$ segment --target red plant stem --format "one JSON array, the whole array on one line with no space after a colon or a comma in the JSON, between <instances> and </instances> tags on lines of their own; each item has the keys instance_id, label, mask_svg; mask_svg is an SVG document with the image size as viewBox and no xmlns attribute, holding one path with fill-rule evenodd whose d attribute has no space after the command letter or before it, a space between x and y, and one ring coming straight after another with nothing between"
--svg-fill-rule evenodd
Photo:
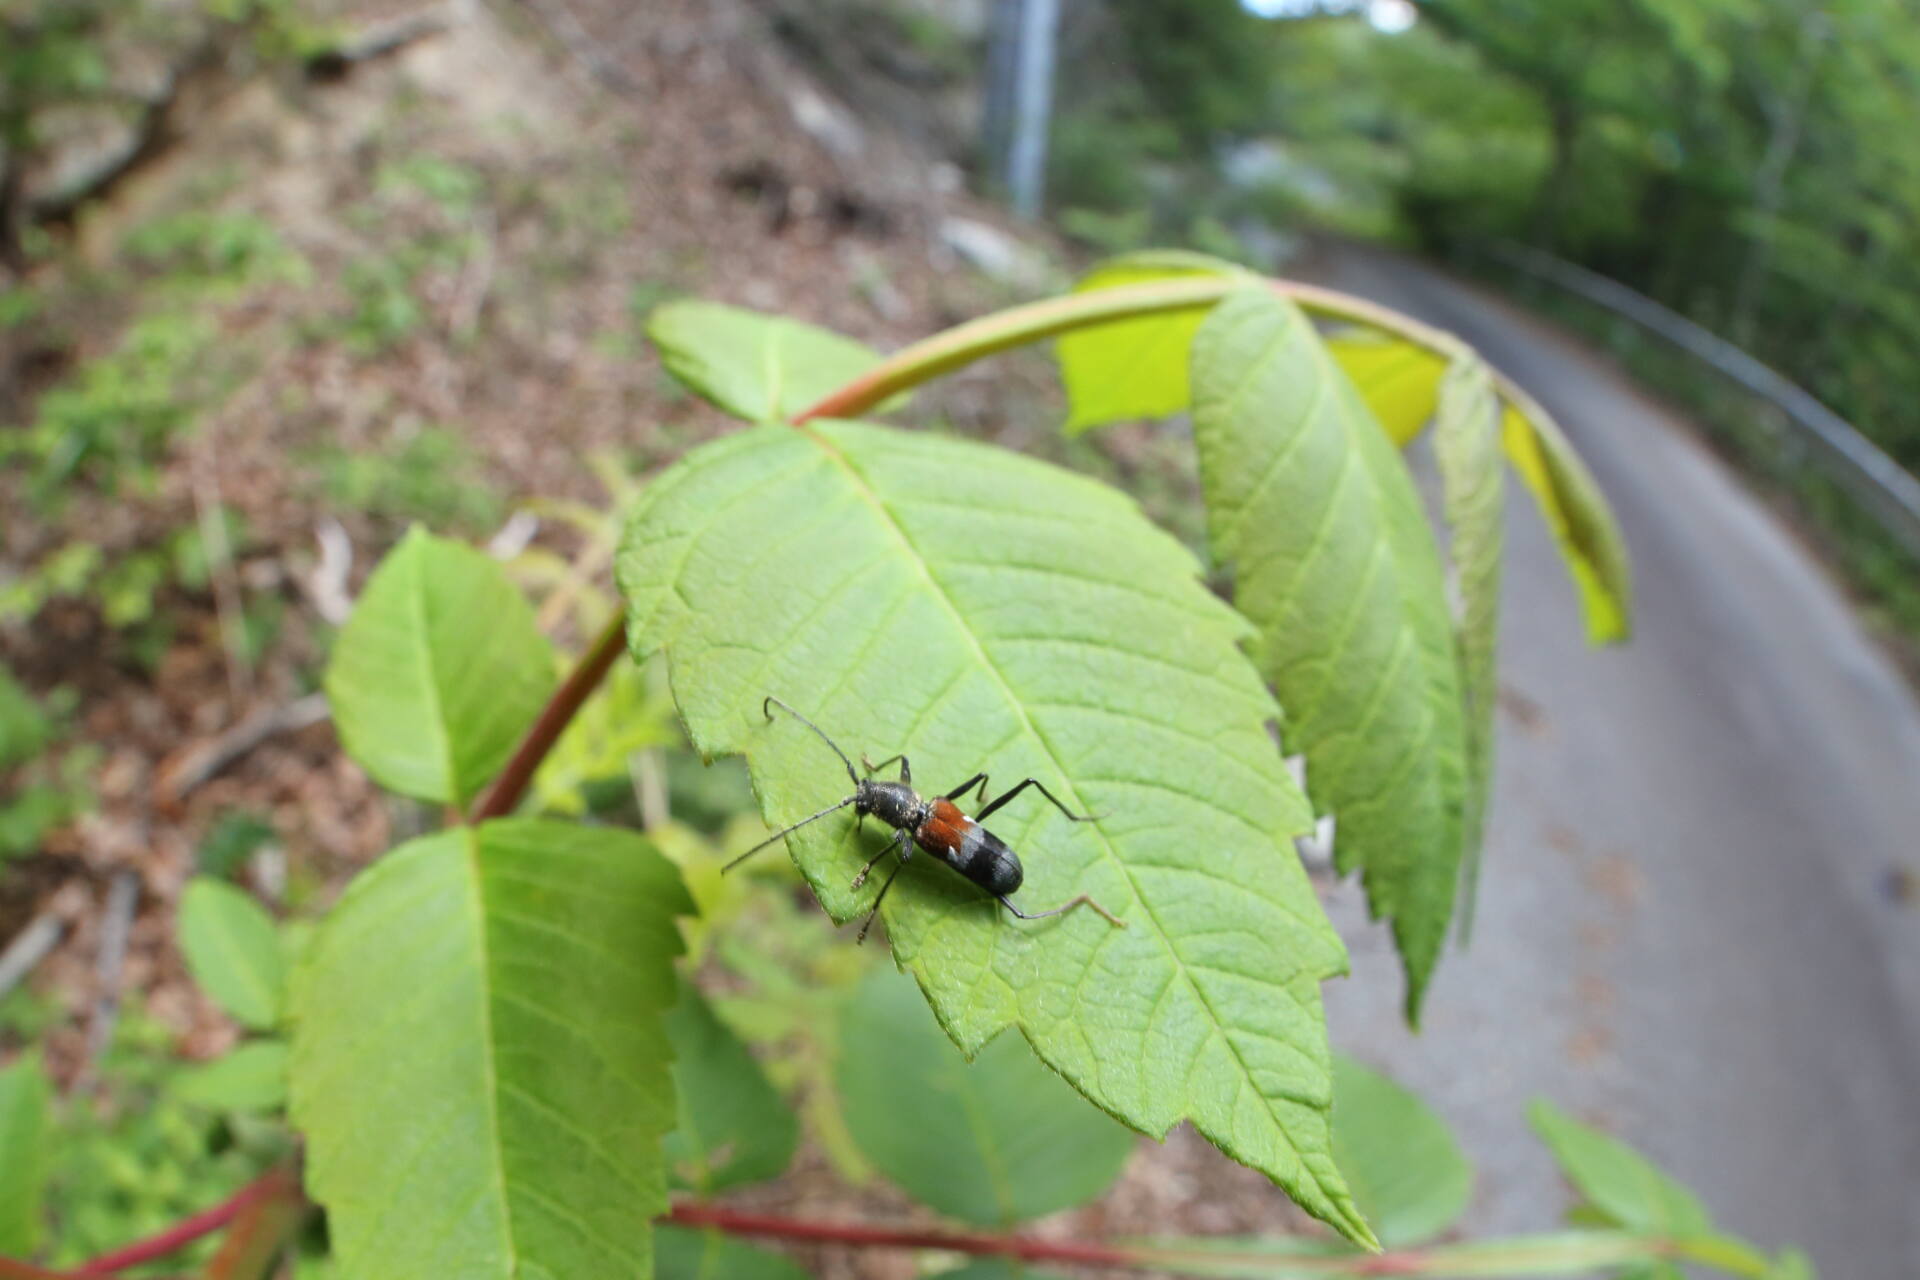
<instances>
[{"instance_id":1,"label":"red plant stem","mask_svg":"<svg viewBox=\"0 0 1920 1280\"><path fill-rule=\"evenodd\" d=\"M800 1220L736 1211L708 1204L677 1203L668 1214L668 1220L684 1226L713 1228L732 1235L751 1235L856 1246L946 1250L969 1254L1011 1257L1031 1261L1070 1262L1099 1265L1142 1265L1143 1251L1119 1246L1077 1242L1058 1242L1019 1236L995 1236L924 1229L896 1229L857 1223L835 1223Z\"/></svg>"},{"instance_id":2,"label":"red plant stem","mask_svg":"<svg viewBox=\"0 0 1920 1280\"><path fill-rule=\"evenodd\" d=\"M872 1248L936 1249L967 1254L1015 1258L1026 1261L1178 1271L1183 1260L1202 1265L1231 1261L1232 1255L1210 1251L1188 1252L1145 1245L1127 1245L1073 1241L1054 1241L1016 1235L999 1236L928 1229L887 1228L860 1223L831 1223L741 1212L709 1204L677 1203L668 1214L668 1220L683 1226L712 1228L725 1233ZM1315 1258L1306 1256L1285 1258L1285 1265L1300 1270L1324 1269L1334 1275L1392 1277L1418 1275L1429 1267L1429 1259L1416 1252Z\"/></svg>"},{"instance_id":3,"label":"red plant stem","mask_svg":"<svg viewBox=\"0 0 1920 1280\"><path fill-rule=\"evenodd\" d=\"M290 1246L291 1238L303 1225L311 1208L291 1169L281 1169L271 1192L254 1200L237 1216L221 1241L217 1252L205 1269L203 1280L260 1280Z\"/></svg>"},{"instance_id":4,"label":"red plant stem","mask_svg":"<svg viewBox=\"0 0 1920 1280\"><path fill-rule=\"evenodd\" d=\"M70 1273L75 1276L93 1276L106 1275L166 1256L226 1226L258 1201L281 1192L288 1176L284 1169L276 1168L245 1185L223 1202L189 1217L160 1233L89 1260Z\"/></svg>"},{"instance_id":5,"label":"red plant stem","mask_svg":"<svg viewBox=\"0 0 1920 1280\"><path fill-rule=\"evenodd\" d=\"M1180 1273L1218 1274L1222 1265L1257 1265L1292 1274L1316 1274L1334 1278L1400 1278L1467 1275L1482 1269L1475 1260L1446 1245L1434 1251L1406 1250L1379 1253L1271 1254L1168 1247L1151 1243L1110 1243L1044 1240L1031 1237L883 1227L857 1222L823 1222L736 1211L713 1204L681 1202L674 1205L665 1219L682 1226L713 1229L729 1234L869 1248L932 1249L1041 1262L1087 1265ZM1633 1241L1616 1256L1594 1256L1596 1268L1647 1260L1647 1255L1680 1258L1691 1256L1684 1242L1650 1239ZM1704 1258L1711 1265L1722 1265L1718 1258ZM1498 1274L1520 1274L1503 1268Z\"/></svg>"},{"instance_id":6,"label":"red plant stem","mask_svg":"<svg viewBox=\"0 0 1920 1280\"><path fill-rule=\"evenodd\" d=\"M0 1280L69 1280L69 1273L51 1270L23 1261L0 1257Z\"/></svg>"},{"instance_id":7,"label":"red plant stem","mask_svg":"<svg viewBox=\"0 0 1920 1280\"><path fill-rule=\"evenodd\" d=\"M515 809L536 771L576 713L611 668L625 646L624 618L617 612L544 707L497 778L476 804L471 815L474 822L504 816Z\"/></svg>"}]
</instances>

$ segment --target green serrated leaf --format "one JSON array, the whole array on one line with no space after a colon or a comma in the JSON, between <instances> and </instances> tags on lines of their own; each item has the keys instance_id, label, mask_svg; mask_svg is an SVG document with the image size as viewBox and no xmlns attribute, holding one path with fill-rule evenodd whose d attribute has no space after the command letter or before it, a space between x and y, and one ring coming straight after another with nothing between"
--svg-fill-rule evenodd
<instances>
[{"instance_id":1,"label":"green serrated leaf","mask_svg":"<svg viewBox=\"0 0 1920 1280\"><path fill-rule=\"evenodd\" d=\"M745 1244L716 1230L698 1230L663 1224L655 1229L654 1274L658 1280L808 1280L806 1272L783 1256Z\"/></svg>"},{"instance_id":2,"label":"green serrated leaf","mask_svg":"<svg viewBox=\"0 0 1920 1280\"><path fill-rule=\"evenodd\" d=\"M686 983L666 1023L674 1054L673 1076L678 1107L678 1126L663 1143L670 1170L705 1195L734 1186L775 1178L790 1164L798 1138L795 1117L742 1041L717 1016L697 989Z\"/></svg>"},{"instance_id":3,"label":"green serrated leaf","mask_svg":"<svg viewBox=\"0 0 1920 1280\"><path fill-rule=\"evenodd\" d=\"M461 543L437 538L415 527L375 570L336 642L325 681L332 714L347 753L385 787L430 802L464 805L499 771L554 685L554 658L527 602L496 561Z\"/></svg>"},{"instance_id":4,"label":"green serrated leaf","mask_svg":"<svg viewBox=\"0 0 1920 1280\"><path fill-rule=\"evenodd\" d=\"M1187 410L1190 401L1188 355L1193 336L1205 318L1206 310L1168 312L1070 331L1057 341L1056 352L1070 408L1065 430L1075 433L1112 422L1167 416ZM1099 264L1074 287L1076 292L1121 287L1181 276L1247 274L1234 264L1196 253L1157 251L1127 255Z\"/></svg>"},{"instance_id":5,"label":"green serrated leaf","mask_svg":"<svg viewBox=\"0 0 1920 1280\"><path fill-rule=\"evenodd\" d=\"M1344 951L1322 914L1288 839L1311 823L1264 727L1278 710L1239 648L1247 624L1201 586L1193 557L1108 487L997 449L847 422L745 432L702 446L652 485L635 514L618 565L636 657L664 650L691 739L702 754L745 753L769 824L785 825L848 793L840 763L800 724L762 718L761 699L772 692L803 710L854 754L909 752L926 789L944 791L985 768L1005 787L1031 774L1098 824L1072 825L1036 795L998 814L992 826L1026 858L1027 885L1015 896L1031 912L1087 893L1129 921L1119 930L1085 909L1045 922L1014 922L978 889L929 859L916 858L885 905L895 956L916 975L950 1036L969 1054L1016 1026L1044 1061L1110 1114L1157 1136L1185 1117L1230 1154L1273 1177L1310 1210L1362 1241L1370 1239L1331 1160L1327 1123L1332 1088L1318 983L1345 969ZM875 888L849 889L852 874L885 845L840 813L788 840L815 893L838 921L865 913Z\"/></svg>"},{"instance_id":6,"label":"green serrated leaf","mask_svg":"<svg viewBox=\"0 0 1920 1280\"><path fill-rule=\"evenodd\" d=\"M1594 1208L1622 1227L1675 1239L1709 1236L1713 1231L1709 1216L1695 1195L1629 1146L1575 1120L1549 1102L1537 1099L1529 1108L1529 1124L1550 1149L1566 1177Z\"/></svg>"},{"instance_id":7,"label":"green serrated leaf","mask_svg":"<svg viewBox=\"0 0 1920 1280\"><path fill-rule=\"evenodd\" d=\"M1407 976L1406 1014L1414 1023L1453 911L1461 846L1465 744L1458 666L1437 551L1407 467L1295 306L1257 286L1231 294L1210 315L1193 344L1194 421L1211 546L1235 575L1234 603L1261 630L1256 659L1284 707L1283 745L1306 756L1308 786L1318 805L1336 816L1335 855L1342 872L1360 868L1374 916L1389 918Z\"/></svg>"},{"instance_id":8,"label":"green serrated leaf","mask_svg":"<svg viewBox=\"0 0 1920 1280\"><path fill-rule=\"evenodd\" d=\"M207 877L196 877L189 883L179 902L178 936L189 970L197 983L236 1020L254 1030L271 1030L280 1020L285 972L277 925L264 908L248 893L226 882Z\"/></svg>"},{"instance_id":9,"label":"green serrated leaf","mask_svg":"<svg viewBox=\"0 0 1920 1280\"><path fill-rule=\"evenodd\" d=\"M1418 1244L1447 1230L1467 1207L1472 1187L1472 1169L1447 1126L1420 1098L1391 1079L1338 1052L1334 1058L1335 1099L1334 1148L1337 1161L1369 1223L1388 1248Z\"/></svg>"},{"instance_id":10,"label":"green serrated leaf","mask_svg":"<svg viewBox=\"0 0 1920 1280\"><path fill-rule=\"evenodd\" d=\"M1450 369L1442 384L1435 421L1434 449L1442 484L1455 589L1453 615L1464 711L1465 771L1459 904L1461 940L1470 938L1492 773L1497 693L1497 649L1504 522L1504 494L1498 410L1490 371L1476 358L1465 356Z\"/></svg>"},{"instance_id":11,"label":"green serrated leaf","mask_svg":"<svg viewBox=\"0 0 1920 1280\"><path fill-rule=\"evenodd\" d=\"M779 422L795 416L878 363L881 357L863 344L821 328L782 317L706 301L686 300L667 303L652 311L645 329L668 371L691 390L727 412L752 422Z\"/></svg>"},{"instance_id":12,"label":"green serrated leaf","mask_svg":"<svg viewBox=\"0 0 1920 1280\"><path fill-rule=\"evenodd\" d=\"M295 977L291 1117L307 1138L309 1188L326 1210L342 1276L645 1276L651 1273L650 1219L666 1208L666 1172L659 1144L675 1117L664 1014L677 995L671 961L681 948L674 917L691 907L674 869L642 838L626 831L546 821L510 819L434 834L401 846L358 877L314 938Z\"/></svg>"},{"instance_id":13,"label":"green serrated leaf","mask_svg":"<svg viewBox=\"0 0 1920 1280\"><path fill-rule=\"evenodd\" d=\"M43 1229L43 1204L49 1170L50 1086L36 1053L30 1051L0 1072L0 1174L0 1256L29 1257L39 1250Z\"/></svg>"},{"instance_id":14,"label":"green serrated leaf","mask_svg":"<svg viewBox=\"0 0 1920 1280\"><path fill-rule=\"evenodd\" d=\"M890 1180L942 1214L983 1225L1004 1226L1095 1200L1117 1178L1134 1144L1133 1135L1083 1100L1036 1060L1019 1035L1003 1034L984 1047L970 1065L940 1029L911 980L878 969L862 980L842 1015L837 1081L848 1128L866 1156Z\"/></svg>"},{"instance_id":15,"label":"green serrated leaf","mask_svg":"<svg viewBox=\"0 0 1920 1280\"><path fill-rule=\"evenodd\" d=\"M1502 419L1505 450L1547 521L1578 592L1590 639L1597 644L1624 640L1630 631L1631 583L1624 542L1612 513L1585 466L1555 422L1532 400L1506 406ZM1059 339L1058 356L1070 406L1066 429L1071 433L1113 421L1166 416L1186 409L1191 401L1188 349L1206 314L1198 309L1139 318L1074 331ZM1329 336L1325 344L1376 418L1399 446L1411 441L1434 415L1451 356L1378 329L1347 325ZM1079 283L1077 290L1111 288L1188 275L1249 274L1234 264L1192 252L1149 251L1104 262Z\"/></svg>"},{"instance_id":16,"label":"green serrated leaf","mask_svg":"<svg viewBox=\"0 0 1920 1280\"><path fill-rule=\"evenodd\" d=\"M244 1043L219 1059L183 1070L172 1080L171 1089L176 1097L211 1109L225 1111L268 1111L282 1106L286 1100L288 1046L275 1038Z\"/></svg>"},{"instance_id":17,"label":"green serrated leaf","mask_svg":"<svg viewBox=\"0 0 1920 1280\"><path fill-rule=\"evenodd\" d=\"M1621 531L1595 481L1555 421L1534 402L1522 397L1523 404L1505 403L1500 410L1503 450L1542 513L1577 591L1590 640L1596 644L1619 642L1629 635L1632 594L1630 570ZM1400 446L1412 441L1433 416L1451 361L1440 352L1372 330L1345 328L1328 338L1328 347L1376 417Z\"/></svg>"}]
</instances>

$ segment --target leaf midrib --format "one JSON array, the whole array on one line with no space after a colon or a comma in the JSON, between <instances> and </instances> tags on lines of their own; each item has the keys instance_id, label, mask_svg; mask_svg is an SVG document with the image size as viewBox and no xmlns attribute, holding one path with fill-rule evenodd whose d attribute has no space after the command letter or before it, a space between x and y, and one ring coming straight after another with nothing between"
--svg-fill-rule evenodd
<instances>
[{"instance_id":1,"label":"leaf midrib","mask_svg":"<svg viewBox=\"0 0 1920 1280\"><path fill-rule=\"evenodd\" d=\"M1317 374L1312 400L1296 420L1300 425L1283 444L1249 497L1237 507L1231 534L1223 535L1223 548L1235 539L1282 465L1311 431L1309 420L1321 410L1335 378L1345 376L1322 342L1308 341L1308 354ZM1306 554L1298 561L1277 595L1287 609L1294 603L1307 566L1327 543L1326 532L1334 517L1338 487L1355 474L1385 515L1390 495L1361 456L1366 442L1352 438L1341 459L1339 479L1331 489ZM1420 630L1402 612L1395 620L1392 665L1395 670L1409 651L1419 667L1424 718L1430 730L1433 674L1428 670ZM1283 323L1223 400L1229 408L1242 397L1262 367L1284 343L1293 342L1306 318L1290 307ZM1390 526L1376 538L1368 569L1369 578L1383 566L1395 578L1395 598L1405 599L1402 552ZM1311 702L1296 711L1293 719L1320 747L1332 739L1311 731L1332 689L1330 680L1319 680ZM1392 682L1384 669L1368 691L1363 721L1337 737L1354 736L1370 723ZM1357 599L1341 622L1338 638L1329 648L1335 650L1350 635L1361 611ZM1337 402L1332 409L1339 416L1342 433L1351 437L1354 429L1349 413ZM1439 788L1439 779L1429 774L1420 789L1431 792ZM1344 749L1335 774L1345 776L1350 770ZM1394 782L1397 786L1404 771L1396 768Z\"/></svg>"},{"instance_id":2,"label":"leaf midrib","mask_svg":"<svg viewBox=\"0 0 1920 1280\"><path fill-rule=\"evenodd\" d=\"M217 917L208 935L220 957L225 963L221 966L229 979L255 1000L258 1010L264 1010L264 1021L270 1025L278 1020L280 1002L277 991L267 983L257 971L248 948L240 942L237 929L225 917ZM241 1021L251 1023L250 1019L242 1017Z\"/></svg>"},{"instance_id":3,"label":"leaf midrib","mask_svg":"<svg viewBox=\"0 0 1920 1280\"><path fill-rule=\"evenodd\" d=\"M1373 492L1385 521L1376 545L1385 551L1386 566L1394 576L1396 598L1409 599L1403 575L1407 566L1390 505L1393 495L1361 454L1371 442L1353 437L1347 456L1353 461L1364 484ZM1418 666L1424 736L1430 734L1437 725L1435 682L1443 677L1435 672L1422 629L1409 613L1402 609L1396 617L1393 662L1396 666L1403 657L1403 646L1410 645L1411 661ZM1334 385L1334 380L1345 376L1323 343L1310 343L1322 387ZM1369 694L1363 719L1355 728L1357 734L1370 724L1385 695L1388 681L1384 671ZM1354 401L1334 405L1349 436L1372 429L1372 424L1353 422ZM1434 770L1426 771L1422 790L1435 794L1445 809L1446 799L1444 782ZM1316 714L1330 692L1324 685L1317 693L1313 709ZM1443 606L1443 626L1450 630L1448 615ZM1290 595L1297 581L1289 586Z\"/></svg>"},{"instance_id":4,"label":"leaf midrib","mask_svg":"<svg viewBox=\"0 0 1920 1280\"><path fill-rule=\"evenodd\" d=\"M982 667L993 677L1011 707L1044 753L1073 800L1085 805L1054 747L1028 714L1025 706L899 521L865 476L845 453L812 429L802 427L797 430L847 473L859 496L870 505L885 528L893 534L975 652ZM1212 1034L1222 1041L1240 1070L1241 1081L1259 1094L1253 1071L1214 1006L1194 976L1147 897L1140 890L1125 859L1120 857L1106 833L1093 823L1093 830L1106 857L1118 867L1134 900L1143 908L1158 940L1209 1019ZM1332 1200L1334 1192L1323 1184L1270 1108L1262 1108L1273 1133L1290 1149L1303 1172ZM990 971L998 933L993 930L983 970ZM1289 1097L1290 1101L1312 1107L1310 1100ZM1106 946L1109 939L1102 937L1095 949Z\"/></svg>"},{"instance_id":5,"label":"leaf midrib","mask_svg":"<svg viewBox=\"0 0 1920 1280\"><path fill-rule=\"evenodd\" d=\"M512 1224L512 1205L508 1192L499 1110L501 1094L497 1064L497 1041L495 1036L492 996L495 978L491 965L479 841L472 827L462 831L470 868L470 885L479 974L483 975L487 987L480 993L481 1043L489 1153L501 1211L502 1256L509 1262L509 1274L518 1273L519 1261Z\"/></svg>"},{"instance_id":6,"label":"leaf midrib","mask_svg":"<svg viewBox=\"0 0 1920 1280\"><path fill-rule=\"evenodd\" d=\"M445 700L439 683L432 645L425 575L425 542L420 542L420 549L411 557L413 570L413 589L409 594L417 625L413 630L416 654L427 696L429 714L426 718L439 749L438 753L444 769L445 801L456 805L463 804L462 787L451 736L448 730Z\"/></svg>"},{"instance_id":7,"label":"leaf midrib","mask_svg":"<svg viewBox=\"0 0 1920 1280\"><path fill-rule=\"evenodd\" d=\"M1245 500L1237 505L1228 527L1222 529L1218 539L1223 549L1237 544L1241 530L1275 478L1310 433L1303 425L1283 444ZM1306 323L1303 315L1295 311L1289 315L1287 324L1270 338L1256 360L1249 361L1245 373L1223 399L1223 411L1229 414L1237 412L1238 403L1264 370L1267 363L1283 345L1292 341L1295 328ZM1324 369L1313 390L1313 398L1297 419L1304 424L1318 411L1327 387Z\"/></svg>"}]
</instances>

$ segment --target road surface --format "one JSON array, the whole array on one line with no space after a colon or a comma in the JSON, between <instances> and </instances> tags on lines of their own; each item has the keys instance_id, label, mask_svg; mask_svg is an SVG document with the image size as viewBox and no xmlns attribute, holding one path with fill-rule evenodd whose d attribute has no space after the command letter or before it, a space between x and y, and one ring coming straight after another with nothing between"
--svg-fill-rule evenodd
<instances>
[{"instance_id":1,"label":"road surface","mask_svg":"<svg viewBox=\"0 0 1920 1280\"><path fill-rule=\"evenodd\" d=\"M1637 571L1637 635L1628 647L1596 652L1584 643L1573 597L1542 525L1522 496L1512 503L1504 607L1499 762L1475 944L1444 959L1417 1037L1399 1024L1400 978L1385 931L1367 924L1357 888L1343 884L1328 905L1353 951L1355 978L1326 989L1334 1042L1414 1086L1455 1125L1480 1173L1468 1227L1475 1233L1536 1231L1556 1225L1569 1199L1522 1119L1526 1100L1544 1095L1637 1145L1698 1190L1723 1227L1770 1247L1801 1245L1827 1280L1920 1278L1920 909L1887 892L1893 870L1920 871L1920 705L1851 613L1839 587L1680 421L1606 362L1524 314L1426 267L1346 248L1315 260L1308 277L1384 302L1458 333L1534 393L1567 428L1619 512Z\"/></svg>"}]
</instances>

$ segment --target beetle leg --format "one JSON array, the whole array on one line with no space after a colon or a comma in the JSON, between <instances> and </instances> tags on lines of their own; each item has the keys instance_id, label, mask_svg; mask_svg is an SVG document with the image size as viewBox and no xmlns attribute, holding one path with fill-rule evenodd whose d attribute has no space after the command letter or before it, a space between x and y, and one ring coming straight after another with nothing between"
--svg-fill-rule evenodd
<instances>
[{"instance_id":1,"label":"beetle leg","mask_svg":"<svg viewBox=\"0 0 1920 1280\"><path fill-rule=\"evenodd\" d=\"M871 762L863 752L862 763L869 775L879 771L898 760L901 766L899 780L911 786L910 763L907 756L903 753L877 763Z\"/></svg>"},{"instance_id":2,"label":"beetle leg","mask_svg":"<svg viewBox=\"0 0 1920 1280\"><path fill-rule=\"evenodd\" d=\"M1108 921L1111 925L1122 928L1127 927L1126 922L1114 915L1086 894L1081 894L1061 906L1045 911L1031 914L1023 912L1006 897L996 899L1015 916L1025 920L1034 920L1059 915L1084 904Z\"/></svg>"},{"instance_id":3,"label":"beetle leg","mask_svg":"<svg viewBox=\"0 0 1920 1280\"><path fill-rule=\"evenodd\" d=\"M901 829L884 849L867 863L851 882L850 889L857 890L865 883L874 867L890 852L897 852L903 865L911 857L911 840L910 833Z\"/></svg>"},{"instance_id":4,"label":"beetle leg","mask_svg":"<svg viewBox=\"0 0 1920 1280\"><path fill-rule=\"evenodd\" d=\"M905 855L883 884L876 898L873 906L856 939L857 943L864 942L878 914L881 905L888 891L906 865Z\"/></svg>"},{"instance_id":5,"label":"beetle leg","mask_svg":"<svg viewBox=\"0 0 1920 1280\"><path fill-rule=\"evenodd\" d=\"M956 800L977 787L978 793L976 800L984 799L988 775L985 771L978 773L944 796L949 801Z\"/></svg>"},{"instance_id":6,"label":"beetle leg","mask_svg":"<svg viewBox=\"0 0 1920 1280\"><path fill-rule=\"evenodd\" d=\"M1080 822L1095 821L1096 815L1078 815L1073 813L1036 778L1029 777L988 804L974 816L977 822L984 822L987 817L999 809L1028 787L1035 787L1069 819Z\"/></svg>"}]
</instances>

